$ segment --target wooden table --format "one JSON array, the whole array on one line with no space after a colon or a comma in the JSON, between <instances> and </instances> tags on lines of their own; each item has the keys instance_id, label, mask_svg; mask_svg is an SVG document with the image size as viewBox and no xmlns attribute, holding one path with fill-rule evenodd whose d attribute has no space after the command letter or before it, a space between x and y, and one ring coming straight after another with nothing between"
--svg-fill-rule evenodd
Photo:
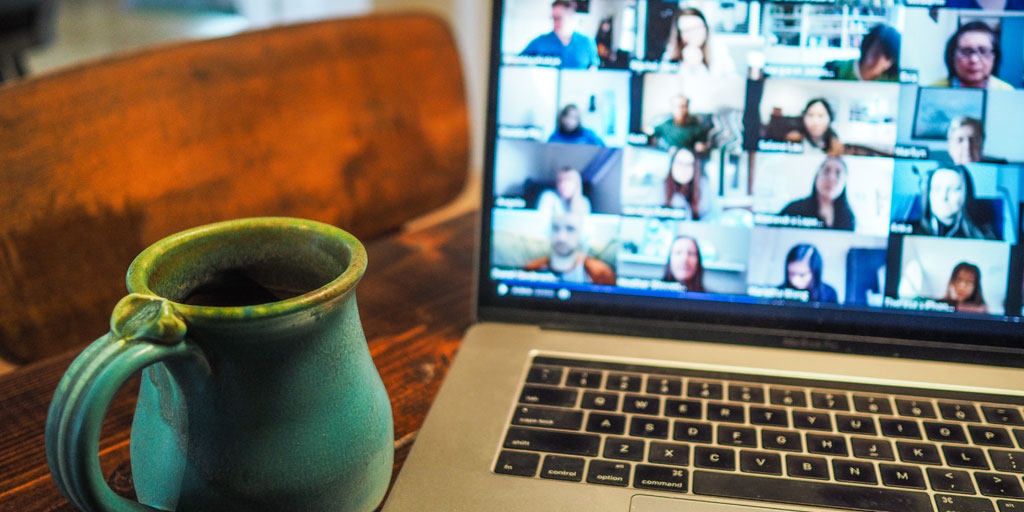
<instances>
[{"instance_id":1,"label":"wooden table","mask_svg":"<svg viewBox=\"0 0 1024 512\"><path fill-rule=\"evenodd\" d=\"M469 213L437 225L368 242L369 268L356 294L369 347L391 399L395 423L395 477L399 471L471 320L471 288L473 280L475 213ZM57 490L50 476L45 456L44 429L48 407L57 383L80 349L0 375L0 511L18 512L75 510ZM113 489L126 496L134 497L129 458L130 427L138 388L138 377L112 400L99 446L101 466Z\"/></svg>"}]
</instances>

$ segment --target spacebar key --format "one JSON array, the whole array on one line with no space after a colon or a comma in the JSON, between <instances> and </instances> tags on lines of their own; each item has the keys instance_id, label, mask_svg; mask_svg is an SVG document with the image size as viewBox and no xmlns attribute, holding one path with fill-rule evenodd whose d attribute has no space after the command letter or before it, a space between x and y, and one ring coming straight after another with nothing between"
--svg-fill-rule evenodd
<instances>
[{"instance_id":1,"label":"spacebar key","mask_svg":"<svg viewBox=\"0 0 1024 512\"><path fill-rule=\"evenodd\" d=\"M573 433L510 427L504 443L504 448L534 451L550 452L570 455L591 456L597 456L600 443L600 437L596 435L580 434Z\"/></svg>"},{"instance_id":2,"label":"spacebar key","mask_svg":"<svg viewBox=\"0 0 1024 512\"><path fill-rule=\"evenodd\" d=\"M826 507L853 510L887 512L913 512L934 510L926 493L800 480L758 477L743 475L694 471L692 489L695 494L730 498L745 499L819 507Z\"/></svg>"}]
</instances>

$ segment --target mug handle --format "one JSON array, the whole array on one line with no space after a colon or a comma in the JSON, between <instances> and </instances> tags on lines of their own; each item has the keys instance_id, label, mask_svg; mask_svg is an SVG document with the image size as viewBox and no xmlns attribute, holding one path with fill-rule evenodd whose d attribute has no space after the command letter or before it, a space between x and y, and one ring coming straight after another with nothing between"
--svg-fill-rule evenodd
<instances>
[{"instance_id":1,"label":"mug handle","mask_svg":"<svg viewBox=\"0 0 1024 512\"><path fill-rule=\"evenodd\" d=\"M133 374L150 365L172 359L189 359L209 370L209 364L197 346L185 338L186 324L166 298L130 293L115 306L111 319L111 332L95 341L75 359L59 383L50 406L45 431L47 460L55 483L64 496L79 509L88 512L163 512L158 509L121 497L111 490L101 472L98 449L103 418L114 395Z\"/></svg>"}]
</instances>

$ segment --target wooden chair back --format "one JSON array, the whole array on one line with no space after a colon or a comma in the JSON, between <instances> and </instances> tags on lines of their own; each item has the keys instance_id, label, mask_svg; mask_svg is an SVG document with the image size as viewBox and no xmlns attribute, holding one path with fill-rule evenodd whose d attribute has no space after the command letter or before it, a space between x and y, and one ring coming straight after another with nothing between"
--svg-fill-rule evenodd
<instances>
[{"instance_id":1,"label":"wooden chair back","mask_svg":"<svg viewBox=\"0 0 1024 512\"><path fill-rule=\"evenodd\" d=\"M29 362L86 343L106 331L111 308L125 292L124 273L136 254L154 241L189 227L232 218L271 215L305 217L337 225L365 239L400 227L403 223L450 201L462 190L468 173L468 124L460 63L450 31L436 18L417 15L380 15L281 27L149 49L0 87L0 355L17 363Z\"/></svg>"}]
</instances>

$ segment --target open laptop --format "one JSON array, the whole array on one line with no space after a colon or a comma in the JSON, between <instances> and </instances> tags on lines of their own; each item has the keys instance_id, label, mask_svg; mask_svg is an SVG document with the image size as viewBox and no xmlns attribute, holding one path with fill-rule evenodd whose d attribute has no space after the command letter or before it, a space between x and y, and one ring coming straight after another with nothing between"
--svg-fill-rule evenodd
<instances>
[{"instance_id":1,"label":"open laptop","mask_svg":"<svg viewBox=\"0 0 1024 512\"><path fill-rule=\"evenodd\" d=\"M1015 0L908 0L904 3L617 0L495 0L477 298L478 323L470 329L384 510L563 510L752 512L757 510L1024 511L1024 355L1021 233L1024 96L1024 6Z\"/></svg>"}]
</instances>

